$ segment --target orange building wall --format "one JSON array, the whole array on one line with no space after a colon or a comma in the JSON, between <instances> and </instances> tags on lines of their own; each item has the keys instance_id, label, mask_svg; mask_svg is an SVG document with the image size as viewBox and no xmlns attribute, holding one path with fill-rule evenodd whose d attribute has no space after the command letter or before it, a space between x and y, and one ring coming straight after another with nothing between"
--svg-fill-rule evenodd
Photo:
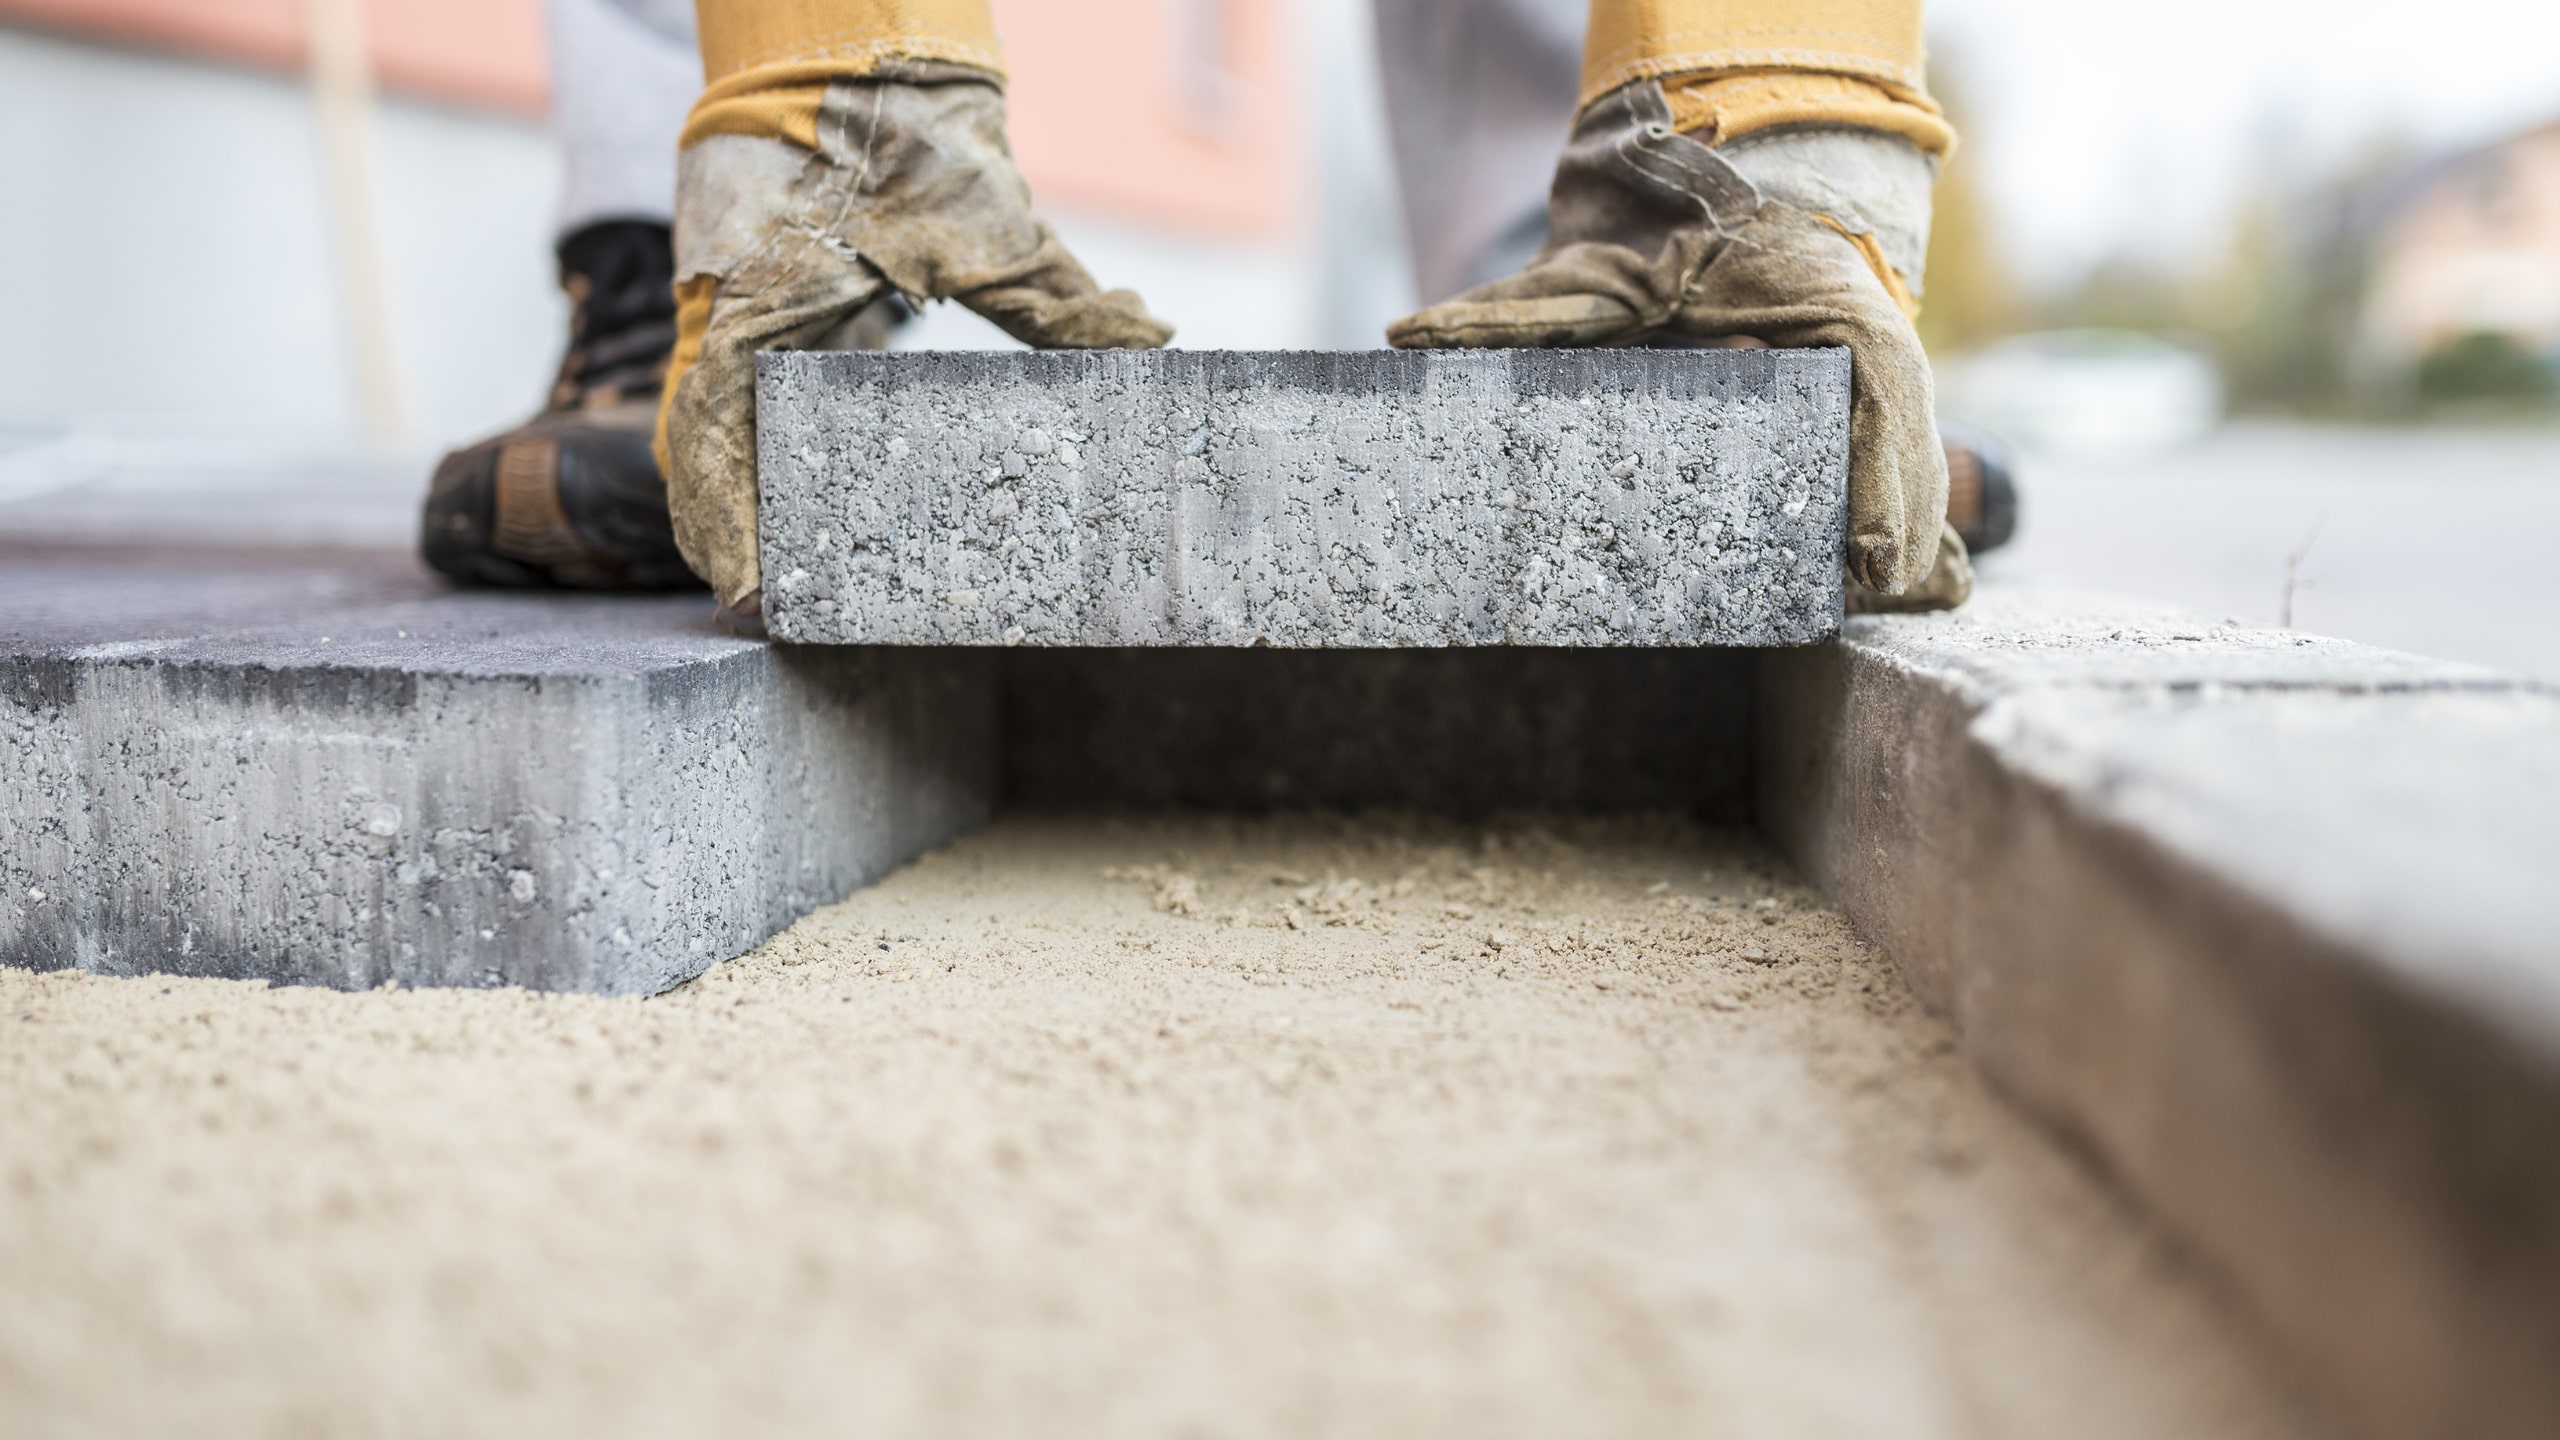
<instances>
[{"instance_id":1,"label":"orange building wall","mask_svg":"<svg viewBox=\"0 0 2560 1440\"><path fill-rule=\"evenodd\" d=\"M1293 6L1280 0L998 0L994 9L1008 56L1012 144L1040 200L1183 228L1257 238L1281 238L1297 230L1307 201ZM1221 11L1223 84L1205 68L1178 26L1186 3L1194 12Z\"/></svg>"},{"instance_id":2,"label":"orange building wall","mask_svg":"<svg viewBox=\"0 0 2560 1440\"><path fill-rule=\"evenodd\" d=\"M1208 236L1280 241L1297 233L1307 197L1291 0L993 0L1008 58L1013 145L1041 202ZM363 0L377 76L387 90L533 115L545 106L547 82L541 0ZM266 67L295 68L303 64L303 0L0 0L0 22Z\"/></svg>"},{"instance_id":3,"label":"orange building wall","mask_svg":"<svg viewBox=\"0 0 2560 1440\"><path fill-rule=\"evenodd\" d=\"M2468 157L2417 195L2381 237L2367 302L2367 334L2395 359L2413 359L2470 331L2504 333L2539 349L2560 342L2560 124L2513 137L2488 151Z\"/></svg>"},{"instance_id":4,"label":"orange building wall","mask_svg":"<svg viewBox=\"0 0 2560 1440\"><path fill-rule=\"evenodd\" d=\"M529 114L540 113L548 93L541 0L363 0L370 49L380 84L405 93ZM265 67L296 68L304 62L304 0L0 0L0 20L76 35Z\"/></svg>"}]
</instances>

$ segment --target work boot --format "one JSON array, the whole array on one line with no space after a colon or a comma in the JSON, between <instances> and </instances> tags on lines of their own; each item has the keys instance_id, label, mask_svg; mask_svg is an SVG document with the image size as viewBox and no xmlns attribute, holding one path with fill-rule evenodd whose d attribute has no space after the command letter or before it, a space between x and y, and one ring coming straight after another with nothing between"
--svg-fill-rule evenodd
<instances>
[{"instance_id":1,"label":"work boot","mask_svg":"<svg viewBox=\"0 0 2560 1440\"><path fill-rule=\"evenodd\" d=\"M665 485L650 446L656 408L675 337L671 240L664 224L612 220L581 228L558 247L562 283L572 302L571 339L545 408L533 421L445 456L433 476L422 522L421 554L430 566L461 583L493 586L641 590L694 588L700 584L677 551L669 519Z\"/></svg>"},{"instance_id":2,"label":"work boot","mask_svg":"<svg viewBox=\"0 0 2560 1440\"><path fill-rule=\"evenodd\" d=\"M1941 432L1949 470L1948 521L1973 556L2004 546L2014 535L2020 510L2014 463L2006 446L1979 430L1941 423Z\"/></svg>"},{"instance_id":3,"label":"work boot","mask_svg":"<svg viewBox=\"0 0 2560 1440\"><path fill-rule=\"evenodd\" d=\"M2014 534L2018 510L2013 463L2005 446L1983 433L1967 427L1940 425L1949 478L1947 512L1938 558L1925 582L1897 595L1887 595L1851 579L1846 587L1845 608L1852 613L1908 613L1954 608L1970 595L1973 582L1972 557L2007 544Z\"/></svg>"},{"instance_id":4,"label":"work boot","mask_svg":"<svg viewBox=\"0 0 2560 1440\"><path fill-rule=\"evenodd\" d=\"M1001 62L988 0L938 0L844 7L702 0L696 7L708 85L686 126L678 159L676 289L680 338L660 415L659 454L668 466L675 532L686 556L712 585L722 622L751 633L761 620L754 413L756 356L765 350L833 347L841 326L886 299L955 300L1035 348L1157 347L1172 334L1131 291L1103 289L1032 210L1030 193L1009 152Z\"/></svg>"}]
</instances>

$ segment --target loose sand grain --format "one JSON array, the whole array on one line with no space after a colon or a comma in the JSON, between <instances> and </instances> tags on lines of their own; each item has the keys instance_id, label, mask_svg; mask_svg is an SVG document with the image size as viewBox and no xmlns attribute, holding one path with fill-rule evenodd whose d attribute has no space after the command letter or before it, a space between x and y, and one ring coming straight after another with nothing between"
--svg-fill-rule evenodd
<instances>
[{"instance_id":1,"label":"loose sand grain","mask_svg":"<svg viewBox=\"0 0 2560 1440\"><path fill-rule=\"evenodd\" d=\"M2270 1436L2300 1433L2264 1353L2163 1243L1979 1084L1878 953L1750 843L1642 825L1315 820L1010 820L900 873L671 994L642 1002L499 992L326 993L223 982L0 973L0 1429L11 1435L938 1434L1281 1435Z\"/></svg>"}]
</instances>

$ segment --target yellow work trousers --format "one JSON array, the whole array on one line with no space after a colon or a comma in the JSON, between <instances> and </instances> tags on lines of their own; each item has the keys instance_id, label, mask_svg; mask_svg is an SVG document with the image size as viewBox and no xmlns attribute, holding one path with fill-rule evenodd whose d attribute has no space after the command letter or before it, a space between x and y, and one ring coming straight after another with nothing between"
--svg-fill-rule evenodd
<instances>
[{"instance_id":1,"label":"yellow work trousers","mask_svg":"<svg viewBox=\"0 0 2560 1440\"><path fill-rule=\"evenodd\" d=\"M988 0L696 0L697 27L707 88L691 114L679 144L688 146L709 133L737 133L781 138L814 148L817 110L829 80L872 73L887 61L934 61L970 66L1002 77L1003 62Z\"/></svg>"},{"instance_id":2,"label":"yellow work trousers","mask_svg":"<svg viewBox=\"0 0 2560 1440\"><path fill-rule=\"evenodd\" d=\"M1847 124L1902 134L1931 154L1945 154L1954 138L1926 90L1921 0L1591 0L1582 75L1583 104L1632 81L1662 81L1678 128L1719 142L1772 126L1811 123ZM753 133L812 143L818 99L828 78L869 73L888 60L931 60L969 65L1002 75L1002 58L987 0L698 0L699 35L708 86L687 127L685 144L707 133Z\"/></svg>"},{"instance_id":3,"label":"yellow work trousers","mask_svg":"<svg viewBox=\"0 0 2560 1440\"><path fill-rule=\"evenodd\" d=\"M1580 97L1584 104L1633 81L1661 81L1677 128L1717 143L1774 126L1817 123L1848 125L1900 134L1934 156L1948 153L1955 137L1926 91L1921 0L1591 0Z\"/></svg>"}]
</instances>

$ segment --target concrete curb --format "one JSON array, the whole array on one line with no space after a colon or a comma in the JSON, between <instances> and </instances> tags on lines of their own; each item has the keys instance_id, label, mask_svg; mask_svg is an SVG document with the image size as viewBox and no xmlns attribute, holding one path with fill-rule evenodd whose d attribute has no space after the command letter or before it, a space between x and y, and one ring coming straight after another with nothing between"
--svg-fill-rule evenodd
<instances>
[{"instance_id":1,"label":"concrete curb","mask_svg":"<svg viewBox=\"0 0 2560 1440\"><path fill-rule=\"evenodd\" d=\"M1955 616L1852 619L1839 645L1763 657L1755 789L1763 827L1891 953L1997 1083L2078 1141L2233 1283L2357 1432L2379 1436L2560 1434L2560 952L2560 695L2471 669L2297 635L2214 625L2145 605L1988 592Z\"/></svg>"},{"instance_id":2,"label":"concrete curb","mask_svg":"<svg viewBox=\"0 0 2560 1440\"><path fill-rule=\"evenodd\" d=\"M1219 352L771 353L758 359L761 548L767 620L777 638L813 643L918 645L1392 647L1808 644L1837 632L1845 540L1849 370L1846 351Z\"/></svg>"},{"instance_id":3,"label":"concrete curb","mask_svg":"<svg viewBox=\"0 0 2560 1440\"><path fill-rule=\"evenodd\" d=\"M590 599L451 593L415 574L414 562L304 556L274 566L204 557L124 568L90 558L13 564L7 587L44 601L13 607L0 649L0 960L105 973L191 973L362 988L385 982L649 993L685 979L985 817L995 798L996 689L988 656L844 650L796 653L718 636L702 597Z\"/></svg>"}]
</instances>

